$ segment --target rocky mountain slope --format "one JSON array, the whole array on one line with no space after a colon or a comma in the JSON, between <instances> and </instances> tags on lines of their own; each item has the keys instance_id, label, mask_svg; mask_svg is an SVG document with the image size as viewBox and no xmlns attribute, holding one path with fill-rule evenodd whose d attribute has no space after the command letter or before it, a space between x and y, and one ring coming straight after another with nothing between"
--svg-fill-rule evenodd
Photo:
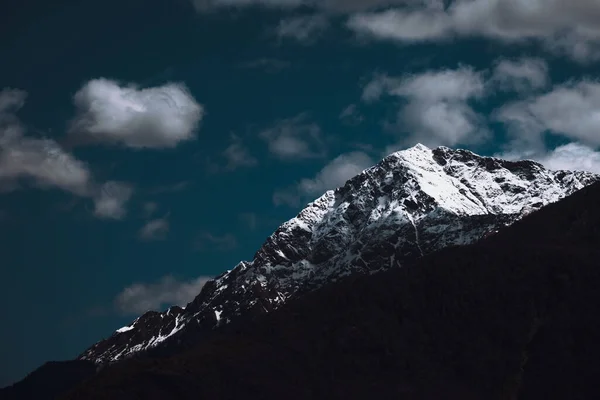
<instances>
[{"instance_id":1,"label":"rocky mountain slope","mask_svg":"<svg viewBox=\"0 0 600 400\"><path fill-rule=\"evenodd\" d=\"M403 268L393 268L372 275L356 274L291 300L272 313L265 313L241 324L235 322L218 327L212 336L186 351L161 359L129 359L106 368L60 399L118 400L123 399L291 399L415 399L506 400L561 399L584 400L600 397L597 381L600 374L600 319L597 314L600 304L600 248L600 184L594 184L557 203L549 205L475 244L448 248L405 264Z\"/></svg>"},{"instance_id":2,"label":"rocky mountain slope","mask_svg":"<svg viewBox=\"0 0 600 400\"><path fill-rule=\"evenodd\" d=\"M598 176L582 172L550 171L532 161L515 162L480 156L465 150L453 150L443 147L432 149L419 145L412 148L392 154L335 190L329 191L308 205L294 218L281 225L266 241L250 262L241 262L231 270L208 282L197 297L185 307L173 307L165 312L150 311L84 352L78 359L102 363L118 361L138 353L170 354L178 348L192 345L215 326L240 318L272 311L292 298L354 273L370 273L399 266L448 246L469 244L510 224L531 212L560 199L598 180Z\"/></svg>"}]
</instances>

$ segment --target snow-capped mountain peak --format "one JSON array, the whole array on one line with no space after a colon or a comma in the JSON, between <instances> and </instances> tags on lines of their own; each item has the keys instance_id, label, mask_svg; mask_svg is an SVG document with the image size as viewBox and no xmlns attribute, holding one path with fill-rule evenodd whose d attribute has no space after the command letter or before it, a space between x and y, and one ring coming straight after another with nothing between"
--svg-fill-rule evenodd
<instances>
[{"instance_id":1,"label":"snow-capped mountain peak","mask_svg":"<svg viewBox=\"0 0 600 400\"><path fill-rule=\"evenodd\" d=\"M132 324L117 331L108 339L97 343L79 357L100 363L116 361L144 351L168 352L194 343L216 326L244 316L272 311L291 298L353 273L371 273L387 268L397 267L416 258L447 246L468 244L515 221L528 213L568 195L598 180L598 175L582 172L550 171L534 161L512 161L480 156L465 150L454 150L444 147L433 149L419 144L411 148L391 154L379 163L346 182L344 186L327 192L304 208L298 215L281 225L265 242L250 262L243 262L206 284L198 296L184 308L174 307L163 313L149 312L138 318Z\"/></svg>"}]
</instances>

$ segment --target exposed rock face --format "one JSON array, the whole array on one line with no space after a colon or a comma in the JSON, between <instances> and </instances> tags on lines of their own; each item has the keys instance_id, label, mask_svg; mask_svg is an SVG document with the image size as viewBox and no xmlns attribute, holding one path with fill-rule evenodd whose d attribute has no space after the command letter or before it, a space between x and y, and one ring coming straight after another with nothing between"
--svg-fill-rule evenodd
<instances>
[{"instance_id":1,"label":"exposed rock face","mask_svg":"<svg viewBox=\"0 0 600 400\"><path fill-rule=\"evenodd\" d=\"M84 352L79 358L100 363L117 361L132 355L150 351L167 353L175 348L192 344L217 325L230 322L239 317L272 311L291 298L353 273L371 273L383 269L397 267L416 258L448 246L469 244L519 219L530 212L562 198L600 179L597 175L582 172L550 171L532 161L515 162L480 156L466 150L453 150L443 147L432 150L421 144L410 149L392 154L335 190L329 191L310 204L295 217L282 225L269 237L250 262L241 262L233 269L208 282L197 297L184 308L174 307L163 313L149 312L136 319L130 326L119 329L109 338L96 344Z\"/></svg>"}]
</instances>

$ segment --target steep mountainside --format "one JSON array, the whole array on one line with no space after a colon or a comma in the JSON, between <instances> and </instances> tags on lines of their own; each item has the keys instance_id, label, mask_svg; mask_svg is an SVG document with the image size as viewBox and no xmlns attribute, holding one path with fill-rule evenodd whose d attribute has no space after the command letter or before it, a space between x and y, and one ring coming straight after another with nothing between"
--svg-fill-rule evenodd
<instances>
[{"instance_id":1,"label":"steep mountainside","mask_svg":"<svg viewBox=\"0 0 600 400\"><path fill-rule=\"evenodd\" d=\"M410 149L392 154L373 167L348 181L343 187L328 192L310 204L295 217L281 226L269 237L251 262L244 262L206 284L199 295L184 308L174 306L164 313L149 312L136 319L131 325L117 330L111 337L96 344L81 354L80 359L101 363L117 361L134 355L147 353L167 355L193 345L216 326L274 310L293 298L354 273L372 273L404 264L448 246L469 244L510 224L531 212L560 199L598 180L598 176L584 172L549 171L533 161L513 162L480 156L465 150L453 150L442 147L432 150L420 144Z\"/></svg>"},{"instance_id":2,"label":"steep mountainside","mask_svg":"<svg viewBox=\"0 0 600 400\"><path fill-rule=\"evenodd\" d=\"M600 319L597 314L600 304L600 249L600 184L595 184L557 203L549 205L476 244L447 248L400 267L369 275L357 274L291 300L274 312L257 316L241 325L234 323L220 327L217 334L189 350L165 359L131 359L105 368L90 380L66 395L63 399L238 399L366 399L561 399L586 400L600 397L597 381L600 371Z\"/></svg>"}]
</instances>

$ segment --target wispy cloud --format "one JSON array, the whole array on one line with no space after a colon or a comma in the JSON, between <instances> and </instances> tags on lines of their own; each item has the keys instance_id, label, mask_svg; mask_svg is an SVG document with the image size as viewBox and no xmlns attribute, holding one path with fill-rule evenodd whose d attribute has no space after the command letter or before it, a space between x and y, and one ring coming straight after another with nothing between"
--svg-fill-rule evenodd
<instances>
[{"instance_id":1,"label":"wispy cloud","mask_svg":"<svg viewBox=\"0 0 600 400\"><path fill-rule=\"evenodd\" d=\"M193 139L204 114L204 107L197 102L183 84L169 83L159 87L139 88L134 84L122 85L115 81L102 78L89 81L73 97L78 112L69 131L76 142L80 138L85 141L114 143L136 148L167 148L174 147L181 142Z\"/></svg>"},{"instance_id":2,"label":"wispy cloud","mask_svg":"<svg viewBox=\"0 0 600 400\"><path fill-rule=\"evenodd\" d=\"M309 122L307 114L300 114L293 118L278 121L271 127L261 132L259 136L267 142L269 150L276 157L284 161L295 161L310 158L317 158L325 156L326 152L321 129L316 123Z\"/></svg>"},{"instance_id":3,"label":"wispy cloud","mask_svg":"<svg viewBox=\"0 0 600 400\"><path fill-rule=\"evenodd\" d=\"M77 159L53 140L26 137L24 128L15 113L24 105L27 94L23 91L14 89L5 89L0 92L0 186L6 190L17 190L21 186L17 183L25 179L33 186L44 189L51 188L57 188L83 198L91 198L95 204L94 215L101 218L109 218L118 219L125 215L125 205L133 193L132 187L126 183L110 181L102 184L95 182L87 164Z\"/></svg>"},{"instance_id":4,"label":"wispy cloud","mask_svg":"<svg viewBox=\"0 0 600 400\"><path fill-rule=\"evenodd\" d=\"M125 206L133 194L133 189L131 185L121 182L109 181L100 186L99 194L96 197L94 201L95 203L94 214L99 217L103 218L118 219L122 219L126 214Z\"/></svg>"},{"instance_id":5,"label":"wispy cloud","mask_svg":"<svg viewBox=\"0 0 600 400\"><path fill-rule=\"evenodd\" d=\"M287 10L300 7L310 7L333 13L345 13L372 9L397 4L403 5L421 3L422 0L190 0L192 4L198 12L208 12L218 8L233 7L258 6Z\"/></svg>"},{"instance_id":6,"label":"wispy cloud","mask_svg":"<svg viewBox=\"0 0 600 400\"><path fill-rule=\"evenodd\" d=\"M580 142L588 146L595 147L600 146L600 136L598 132L598 127L600 107L600 83L589 80L584 80L577 82L569 82L555 86L551 91L507 104L495 112L495 118L507 125L515 140L530 144L537 143L542 144L544 132L550 132Z\"/></svg>"},{"instance_id":7,"label":"wispy cloud","mask_svg":"<svg viewBox=\"0 0 600 400\"><path fill-rule=\"evenodd\" d=\"M549 84L550 80L548 74L548 66L544 60L532 58L522 58L517 60L501 60L495 64L491 83L495 86L504 91L512 91L520 93L529 93L535 90L544 88Z\"/></svg>"},{"instance_id":8,"label":"wispy cloud","mask_svg":"<svg viewBox=\"0 0 600 400\"><path fill-rule=\"evenodd\" d=\"M177 279L171 275L167 275L154 283L136 283L125 288L122 292L118 294L115 300L115 305L118 311L126 315L139 315L147 311L158 311L173 305L184 306L195 298L200 292L205 283L212 278L203 276L187 281L182 281Z\"/></svg>"},{"instance_id":9,"label":"wispy cloud","mask_svg":"<svg viewBox=\"0 0 600 400\"><path fill-rule=\"evenodd\" d=\"M404 136L403 141L407 143L419 142L430 146L443 145L454 146L458 144L470 144L479 142L487 137L489 133L485 119L471 107L470 102L482 98L486 92L486 82L483 74L468 67L461 67L455 70L430 71L419 74L408 75L400 78L379 74L364 87L362 97L365 102L373 102L385 95L398 97L404 100L399 108L396 121L388 123L388 127Z\"/></svg>"},{"instance_id":10,"label":"wispy cloud","mask_svg":"<svg viewBox=\"0 0 600 400\"><path fill-rule=\"evenodd\" d=\"M302 43L311 43L326 31L329 27L329 20L324 14L314 14L312 15L298 16L282 19L278 25L276 31L279 38L290 38Z\"/></svg>"},{"instance_id":11,"label":"wispy cloud","mask_svg":"<svg viewBox=\"0 0 600 400\"><path fill-rule=\"evenodd\" d=\"M190 187L191 183L188 181L180 181L170 184L157 186L149 190L148 193L152 194L156 194L173 193L182 191Z\"/></svg>"},{"instance_id":12,"label":"wispy cloud","mask_svg":"<svg viewBox=\"0 0 600 400\"><path fill-rule=\"evenodd\" d=\"M366 154L362 152L351 152L353 153L342 154L323 167L314 177L301 179L295 186L274 192L273 201L275 205L287 205L295 207L308 200L312 200L321 195L328 190L342 186L347 180L357 175L374 164L373 160Z\"/></svg>"},{"instance_id":13,"label":"wispy cloud","mask_svg":"<svg viewBox=\"0 0 600 400\"><path fill-rule=\"evenodd\" d=\"M342 111L339 116L340 120L345 124L353 126L358 125L364 121L364 116L360 112L356 104L350 104L349 106L345 107Z\"/></svg>"},{"instance_id":14,"label":"wispy cloud","mask_svg":"<svg viewBox=\"0 0 600 400\"><path fill-rule=\"evenodd\" d=\"M597 22L600 18L600 3L595 0L559 0L543 2L533 2L529 0L476 0L466 1L456 0L449 3L443 0L416 0L411 2L410 6L394 8L383 11L357 13L348 19L348 27L360 35L403 42L445 42L461 37L483 37L507 43L520 43L533 40L538 41L550 51L567 55L578 61L584 62L600 59L600 26Z\"/></svg>"},{"instance_id":15,"label":"wispy cloud","mask_svg":"<svg viewBox=\"0 0 600 400\"><path fill-rule=\"evenodd\" d=\"M258 160L253 156L252 156L240 137L236 135L231 135L231 139L230 144L223 153L223 155L227 161L226 168L228 170L233 170L244 167L252 167L258 165Z\"/></svg>"},{"instance_id":16,"label":"wispy cloud","mask_svg":"<svg viewBox=\"0 0 600 400\"><path fill-rule=\"evenodd\" d=\"M238 244L236 237L232 234L228 233L221 235L215 235L208 232L202 232L198 234L193 243L193 246L196 251L226 251L231 250L236 248Z\"/></svg>"},{"instance_id":17,"label":"wispy cloud","mask_svg":"<svg viewBox=\"0 0 600 400\"><path fill-rule=\"evenodd\" d=\"M265 71L269 73L276 73L288 68L292 65L291 62L284 60L273 58L261 58L253 60L240 64L240 68L253 69L260 69Z\"/></svg>"},{"instance_id":18,"label":"wispy cloud","mask_svg":"<svg viewBox=\"0 0 600 400\"><path fill-rule=\"evenodd\" d=\"M142 227L138 233L139 239L146 241L152 241L161 240L165 239L169 231L170 227L169 221L167 215L166 217L154 219L149 221Z\"/></svg>"}]
</instances>

